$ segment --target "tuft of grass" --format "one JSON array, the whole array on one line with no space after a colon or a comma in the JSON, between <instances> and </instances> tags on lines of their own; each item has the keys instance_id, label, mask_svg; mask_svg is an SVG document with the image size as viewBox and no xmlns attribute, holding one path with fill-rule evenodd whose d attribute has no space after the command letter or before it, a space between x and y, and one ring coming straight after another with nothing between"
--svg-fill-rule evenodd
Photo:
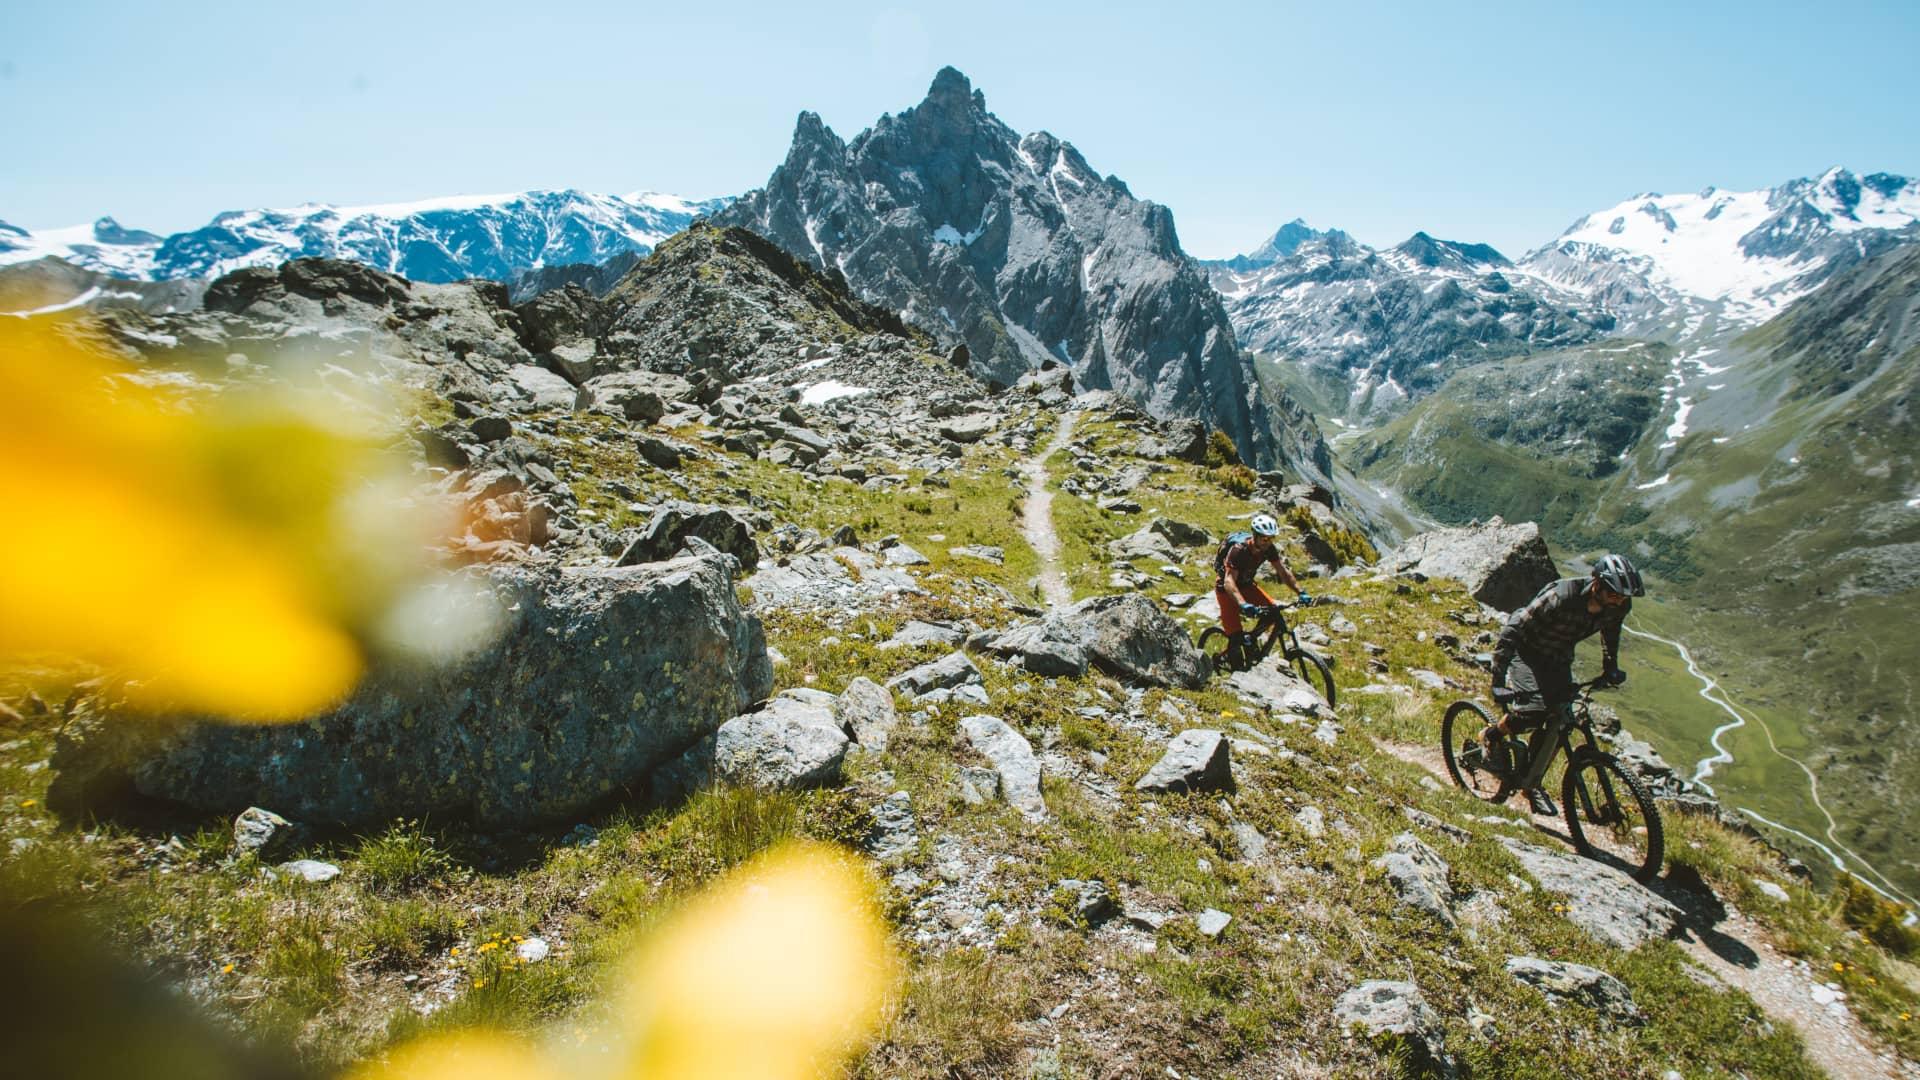
<instances>
[{"instance_id":1,"label":"tuft of grass","mask_svg":"<svg viewBox=\"0 0 1920 1080\"><path fill-rule=\"evenodd\" d=\"M885 1021L881 1035L855 1073L861 1076L939 1075L958 1076L1009 1075L1019 1059L1024 1040L1020 1025L1034 1015L1038 990L1030 966L1017 957L970 948L957 948L915 966Z\"/></svg>"},{"instance_id":2,"label":"tuft of grass","mask_svg":"<svg viewBox=\"0 0 1920 1080\"><path fill-rule=\"evenodd\" d=\"M353 854L362 878L374 890L391 892L424 884L450 872L454 866L451 858L440 850L417 822L401 821L393 824L379 835L362 839Z\"/></svg>"}]
</instances>

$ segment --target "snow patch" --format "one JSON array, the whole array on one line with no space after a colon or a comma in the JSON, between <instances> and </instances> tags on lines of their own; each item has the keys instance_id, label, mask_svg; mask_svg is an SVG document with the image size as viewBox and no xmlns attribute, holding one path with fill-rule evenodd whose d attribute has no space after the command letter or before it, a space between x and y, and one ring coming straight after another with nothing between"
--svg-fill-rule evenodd
<instances>
[{"instance_id":1,"label":"snow patch","mask_svg":"<svg viewBox=\"0 0 1920 1080\"><path fill-rule=\"evenodd\" d=\"M1644 484L1636 485L1636 490L1651 490L1668 484L1671 480L1670 472L1664 474L1655 480Z\"/></svg>"},{"instance_id":2,"label":"snow patch","mask_svg":"<svg viewBox=\"0 0 1920 1080\"><path fill-rule=\"evenodd\" d=\"M1677 398L1678 404L1674 421L1667 429L1665 433L1668 441L1662 444L1662 448L1674 446L1687 433L1687 419L1693 407L1691 400L1685 397Z\"/></svg>"},{"instance_id":3,"label":"snow patch","mask_svg":"<svg viewBox=\"0 0 1920 1080\"><path fill-rule=\"evenodd\" d=\"M800 400L802 405L818 405L840 398L860 395L872 392L871 388L853 386L829 379L807 387L803 392Z\"/></svg>"},{"instance_id":4,"label":"snow patch","mask_svg":"<svg viewBox=\"0 0 1920 1080\"><path fill-rule=\"evenodd\" d=\"M30 310L7 312L2 313L16 317L23 318L60 312L83 306L99 296L102 290L97 286L93 286L75 297L66 301Z\"/></svg>"}]
</instances>

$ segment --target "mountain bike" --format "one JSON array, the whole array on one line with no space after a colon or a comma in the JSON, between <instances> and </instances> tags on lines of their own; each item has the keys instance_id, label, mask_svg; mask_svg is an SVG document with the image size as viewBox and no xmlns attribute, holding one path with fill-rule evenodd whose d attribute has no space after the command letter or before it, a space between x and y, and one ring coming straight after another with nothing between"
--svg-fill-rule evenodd
<instances>
[{"instance_id":1,"label":"mountain bike","mask_svg":"<svg viewBox=\"0 0 1920 1080\"><path fill-rule=\"evenodd\" d=\"M1511 762L1488 761L1479 734L1494 718L1474 700L1456 701L1447 708L1442 725L1442 749L1448 773L1458 786L1486 802L1501 803L1514 793L1541 786L1553 758L1564 749L1568 760L1561 786L1562 812L1576 849L1586 857L1615 865L1641 882L1651 881L1660 869L1664 851L1663 826L1653 799L1642 782L1625 769L1615 756L1599 748L1593 729L1590 708L1594 690L1604 685L1602 678L1575 685L1576 696L1565 708L1551 711L1543 729L1529 744L1509 738L1504 749ZM1584 743L1576 746L1571 737L1575 729L1584 735ZM1511 711L1510 702L1495 696L1504 711Z\"/></svg>"},{"instance_id":2,"label":"mountain bike","mask_svg":"<svg viewBox=\"0 0 1920 1080\"><path fill-rule=\"evenodd\" d=\"M1301 646L1293 629L1283 614L1286 609L1302 605L1295 603L1270 605L1257 609L1257 622L1252 631L1252 648L1248 650L1218 625L1207 627L1198 638L1198 646L1210 659L1214 672L1243 671L1258 665L1278 646L1282 648L1282 657L1295 674L1323 697L1330 708L1336 706L1336 692L1329 662Z\"/></svg>"}]
</instances>

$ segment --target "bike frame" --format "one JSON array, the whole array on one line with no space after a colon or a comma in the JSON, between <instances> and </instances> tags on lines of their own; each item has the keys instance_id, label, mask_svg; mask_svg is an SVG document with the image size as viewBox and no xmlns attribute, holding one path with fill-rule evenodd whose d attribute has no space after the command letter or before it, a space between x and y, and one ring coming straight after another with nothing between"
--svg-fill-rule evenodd
<instances>
[{"instance_id":1,"label":"bike frame","mask_svg":"<svg viewBox=\"0 0 1920 1080\"><path fill-rule=\"evenodd\" d=\"M1274 647L1284 635L1286 643L1282 653L1283 658L1291 660L1295 655L1304 651L1297 639L1297 635L1285 615L1287 609L1298 606L1297 603L1268 605L1255 626L1252 635L1257 655L1248 658L1248 666L1256 665L1272 653Z\"/></svg>"},{"instance_id":2,"label":"bike frame","mask_svg":"<svg viewBox=\"0 0 1920 1080\"><path fill-rule=\"evenodd\" d=\"M1602 753L1593 730L1590 709L1593 691L1603 683L1597 679L1575 685L1576 696L1549 715L1542 727L1528 742L1527 761L1515 771L1515 778L1505 782L1501 793L1540 787L1555 756L1564 750L1570 767L1581 753ZM1584 742L1576 747L1571 736L1577 731L1584 736ZM1511 705L1502 705L1504 716L1512 716Z\"/></svg>"}]
</instances>

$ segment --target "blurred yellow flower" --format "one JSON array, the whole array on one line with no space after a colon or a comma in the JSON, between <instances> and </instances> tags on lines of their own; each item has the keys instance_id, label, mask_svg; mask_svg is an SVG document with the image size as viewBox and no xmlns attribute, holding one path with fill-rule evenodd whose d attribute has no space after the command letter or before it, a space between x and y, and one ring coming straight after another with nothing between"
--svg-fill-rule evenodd
<instances>
[{"instance_id":1,"label":"blurred yellow flower","mask_svg":"<svg viewBox=\"0 0 1920 1080\"><path fill-rule=\"evenodd\" d=\"M626 966L611 1028L603 1041L612 1053L564 1058L564 1066L536 1057L525 1045L492 1035L449 1036L404 1048L385 1063L357 1070L351 1080L409 1080L600 1077L610 1080L809 1080L838 1074L840 1065L876 1028L897 967L876 903L873 883L857 859L832 848L803 842L769 852L702 892L651 936ZM569 1025L575 1043L586 1039L584 1028Z\"/></svg>"},{"instance_id":2,"label":"blurred yellow flower","mask_svg":"<svg viewBox=\"0 0 1920 1080\"><path fill-rule=\"evenodd\" d=\"M843 852L817 845L792 845L763 857L712 889L671 922L636 959L629 973L629 1028L639 1033L628 1075L653 1080L796 1080L833 1074L840 1059L875 1027L894 974L894 961L864 868Z\"/></svg>"},{"instance_id":3,"label":"blurred yellow flower","mask_svg":"<svg viewBox=\"0 0 1920 1080\"><path fill-rule=\"evenodd\" d=\"M11 520L0 534L0 666L77 668L109 674L133 704L262 720L289 720L324 709L351 692L380 619L427 574L426 546L442 523L408 511L403 462L383 446L392 435L392 419L334 394L296 392L288 379L220 386L124 367L74 343L74 329L47 319L0 320L0 500Z\"/></svg>"},{"instance_id":4,"label":"blurred yellow flower","mask_svg":"<svg viewBox=\"0 0 1920 1080\"><path fill-rule=\"evenodd\" d=\"M464 1033L427 1039L403 1047L382 1064L360 1069L353 1074L352 1080L559 1080L563 1073L526 1046L500 1035L479 1033Z\"/></svg>"}]
</instances>

